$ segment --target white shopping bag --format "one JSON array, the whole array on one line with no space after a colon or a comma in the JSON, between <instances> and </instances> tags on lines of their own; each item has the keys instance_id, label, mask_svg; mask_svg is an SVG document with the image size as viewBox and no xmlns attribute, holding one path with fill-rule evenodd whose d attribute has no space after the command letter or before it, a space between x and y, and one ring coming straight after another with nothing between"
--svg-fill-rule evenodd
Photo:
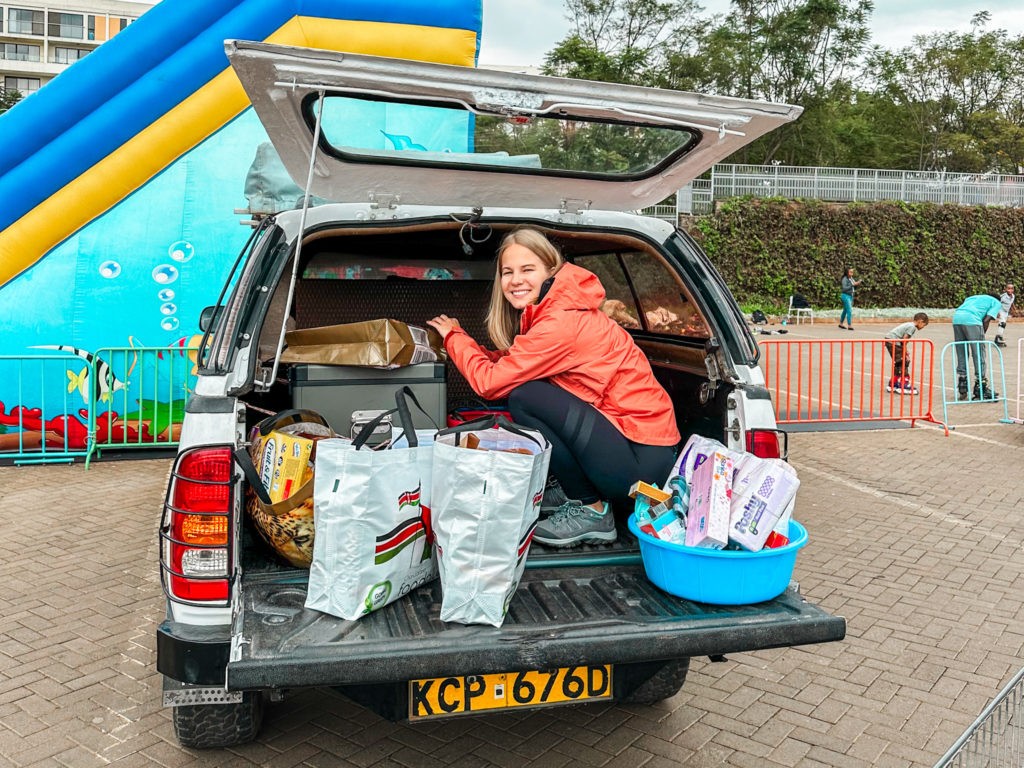
<instances>
[{"instance_id":1,"label":"white shopping bag","mask_svg":"<svg viewBox=\"0 0 1024 768\"><path fill-rule=\"evenodd\" d=\"M372 450L364 445L375 424L370 423L355 441L320 440L317 449L314 501L315 538L305 607L353 620L390 603L437 576L437 562L434 556L430 501L432 445L414 439L398 449ZM396 411L404 424L412 424L403 402Z\"/></svg>"},{"instance_id":2,"label":"white shopping bag","mask_svg":"<svg viewBox=\"0 0 1024 768\"><path fill-rule=\"evenodd\" d=\"M444 429L435 439L433 462L433 519L442 590L441 621L501 626L523 572L546 483L551 447L540 433L517 426L499 416ZM464 447L468 436L477 448Z\"/></svg>"}]
</instances>

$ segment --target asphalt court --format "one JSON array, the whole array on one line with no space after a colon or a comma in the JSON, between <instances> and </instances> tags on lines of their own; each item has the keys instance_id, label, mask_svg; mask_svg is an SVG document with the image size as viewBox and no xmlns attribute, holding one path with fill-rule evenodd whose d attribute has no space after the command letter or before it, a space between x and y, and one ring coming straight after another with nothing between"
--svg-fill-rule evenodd
<instances>
[{"instance_id":1,"label":"asphalt court","mask_svg":"<svg viewBox=\"0 0 1024 768\"><path fill-rule=\"evenodd\" d=\"M1023 425L998 423L999 407L983 403L957 406L958 426L949 433L921 422L913 429L866 429L793 433L789 456L801 479L797 512L811 539L798 558L795 575L806 598L848 619L848 637L839 643L729 655L724 663L694 658L687 683L677 697L653 706L589 705L407 725L386 722L331 690L294 691L270 706L257 742L232 750L193 752L176 745L168 711L161 708L153 632L165 612L157 569L156 528L169 459L98 461L87 471L81 465L0 467L0 733L0 766L388 766L537 766L770 766L932 766L1024 663L1024 541L1021 526ZM789 338L881 337L888 325L859 323L854 333L816 324L789 327ZM939 346L953 337L948 323L933 323L921 334ZM1018 324L1010 324L1007 377L1016 376Z\"/></svg>"}]
</instances>

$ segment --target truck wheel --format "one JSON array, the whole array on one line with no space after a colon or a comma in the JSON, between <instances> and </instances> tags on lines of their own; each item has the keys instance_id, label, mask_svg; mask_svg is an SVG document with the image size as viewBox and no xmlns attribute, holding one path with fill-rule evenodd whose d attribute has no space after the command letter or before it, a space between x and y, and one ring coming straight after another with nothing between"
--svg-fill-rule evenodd
<instances>
[{"instance_id":1,"label":"truck wheel","mask_svg":"<svg viewBox=\"0 0 1024 768\"><path fill-rule=\"evenodd\" d=\"M185 705L173 707L173 720L176 737L182 746L200 749L228 747L252 741L258 733L263 720L263 698L260 692L244 692L241 703L229 704Z\"/></svg>"},{"instance_id":2,"label":"truck wheel","mask_svg":"<svg viewBox=\"0 0 1024 768\"><path fill-rule=\"evenodd\" d=\"M688 672L690 659L684 658L663 662L653 667L649 664L638 664L624 665L616 670L624 673L621 682L627 685L631 683L637 687L619 699L622 703L637 704L652 704L674 696L682 688ZM637 679L643 680L637 684Z\"/></svg>"}]
</instances>

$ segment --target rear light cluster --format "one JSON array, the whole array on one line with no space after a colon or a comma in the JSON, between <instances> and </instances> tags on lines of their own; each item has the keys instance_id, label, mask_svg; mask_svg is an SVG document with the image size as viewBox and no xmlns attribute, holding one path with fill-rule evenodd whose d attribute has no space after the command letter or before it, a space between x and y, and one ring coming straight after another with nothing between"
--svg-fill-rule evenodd
<instances>
[{"instance_id":1,"label":"rear light cluster","mask_svg":"<svg viewBox=\"0 0 1024 768\"><path fill-rule=\"evenodd\" d=\"M231 450L227 445L191 449L179 455L171 475L160 531L161 545L161 568L166 591L171 599L188 602L223 603L228 600L232 545L231 516L233 501L233 460Z\"/></svg>"},{"instance_id":2,"label":"rear light cluster","mask_svg":"<svg viewBox=\"0 0 1024 768\"><path fill-rule=\"evenodd\" d=\"M751 429L746 432L746 451L761 458L779 458L786 459L788 455L788 434L780 430L756 429Z\"/></svg>"}]
</instances>

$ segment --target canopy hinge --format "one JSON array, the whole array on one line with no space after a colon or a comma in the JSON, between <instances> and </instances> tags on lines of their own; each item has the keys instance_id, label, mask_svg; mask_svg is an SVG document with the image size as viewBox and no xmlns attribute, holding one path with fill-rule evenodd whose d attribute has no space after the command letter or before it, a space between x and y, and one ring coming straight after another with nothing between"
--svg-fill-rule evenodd
<instances>
[{"instance_id":1,"label":"canopy hinge","mask_svg":"<svg viewBox=\"0 0 1024 768\"><path fill-rule=\"evenodd\" d=\"M400 195L392 193L377 193L371 192L369 195L370 207L374 209L395 209L400 203Z\"/></svg>"},{"instance_id":2,"label":"canopy hinge","mask_svg":"<svg viewBox=\"0 0 1024 768\"><path fill-rule=\"evenodd\" d=\"M564 214L568 213L581 214L590 210L592 204L592 200L585 200L579 199L565 198L560 201L559 213Z\"/></svg>"}]
</instances>

